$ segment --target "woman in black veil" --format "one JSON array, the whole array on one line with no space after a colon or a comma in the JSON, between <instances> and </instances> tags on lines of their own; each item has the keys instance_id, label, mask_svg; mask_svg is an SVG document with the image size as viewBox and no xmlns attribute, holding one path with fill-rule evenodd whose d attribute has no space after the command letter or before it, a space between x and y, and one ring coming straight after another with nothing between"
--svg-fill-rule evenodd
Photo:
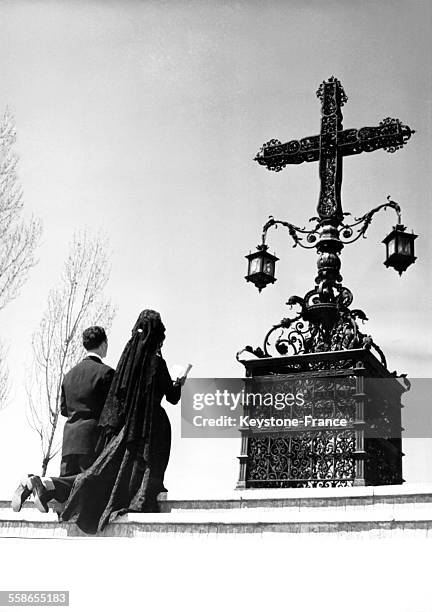
<instances>
[{"instance_id":1,"label":"woman in black veil","mask_svg":"<svg viewBox=\"0 0 432 612\"><path fill-rule=\"evenodd\" d=\"M180 400L181 382L173 383L164 360L159 352L165 336L165 328L158 313L152 310L144 310L140 315L132 331L132 335L121 356L99 422L100 434L97 449L97 458L90 468L76 478L71 493L60 518L65 521L75 519L78 525L84 532L93 533L103 529L109 520L127 512L150 512L158 510L156 498L161 491L165 491L163 480L169 457L171 441L170 423L161 403L163 396L174 405Z\"/></svg>"}]
</instances>

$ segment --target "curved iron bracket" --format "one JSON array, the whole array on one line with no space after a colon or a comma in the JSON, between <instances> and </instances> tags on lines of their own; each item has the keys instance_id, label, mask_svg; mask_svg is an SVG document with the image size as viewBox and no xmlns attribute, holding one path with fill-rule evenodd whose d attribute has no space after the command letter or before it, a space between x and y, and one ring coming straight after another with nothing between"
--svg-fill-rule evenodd
<instances>
[{"instance_id":1,"label":"curved iron bracket","mask_svg":"<svg viewBox=\"0 0 432 612\"><path fill-rule=\"evenodd\" d=\"M290 235L294 242L293 247L300 246L306 249L310 249L315 248L315 244L318 239L318 233L319 225L317 224L314 229L306 230L303 226L303 228L294 225L286 221L276 220L272 215L263 227L262 234L262 244L266 244L266 238L268 229L273 226L276 228L280 225L287 228ZM303 243L303 238L298 235L302 234L306 235L306 240L309 244L309 246Z\"/></svg>"},{"instance_id":2,"label":"curved iron bracket","mask_svg":"<svg viewBox=\"0 0 432 612\"><path fill-rule=\"evenodd\" d=\"M365 235L374 215L381 210L384 210L391 207L396 212L398 220L398 224L401 224L401 208L399 204L391 200L391 196L387 196L387 202L378 206L362 216L355 219L355 222L351 224L345 223L341 224L341 241L345 244L351 244L361 237L365 238ZM357 230L357 234L354 238L350 239L353 235L353 228L358 226L361 225L360 229ZM350 213L346 213L348 216Z\"/></svg>"}]
</instances>

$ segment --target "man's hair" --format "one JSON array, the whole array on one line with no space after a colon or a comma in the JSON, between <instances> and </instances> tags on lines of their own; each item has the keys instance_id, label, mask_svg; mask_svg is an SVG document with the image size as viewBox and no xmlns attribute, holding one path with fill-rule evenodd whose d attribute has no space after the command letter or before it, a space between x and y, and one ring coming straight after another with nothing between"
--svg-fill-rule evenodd
<instances>
[{"instance_id":1,"label":"man's hair","mask_svg":"<svg viewBox=\"0 0 432 612\"><path fill-rule=\"evenodd\" d=\"M90 351L99 347L103 342L107 341L107 337L104 328L97 326L93 326L84 330L82 335L83 345L86 350Z\"/></svg>"}]
</instances>

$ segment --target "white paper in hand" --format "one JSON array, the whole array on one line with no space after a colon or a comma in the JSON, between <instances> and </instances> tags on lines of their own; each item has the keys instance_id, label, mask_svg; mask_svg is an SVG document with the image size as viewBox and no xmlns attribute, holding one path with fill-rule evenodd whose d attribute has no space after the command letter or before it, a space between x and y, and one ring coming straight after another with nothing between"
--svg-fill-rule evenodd
<instances>
[{"instance_id":1,"label":"white paper in hand","mask_svg":"<svg viewBox=\"0 0 432 612\"><path fill-rule=\"evenodd\" d=\"M176 364L172 367L171 372L171 377L174 381L178 379L182 378L188 374L192 367L192 364L187 364L187 366L183 365Z\"/></svg>"}]
</instances>

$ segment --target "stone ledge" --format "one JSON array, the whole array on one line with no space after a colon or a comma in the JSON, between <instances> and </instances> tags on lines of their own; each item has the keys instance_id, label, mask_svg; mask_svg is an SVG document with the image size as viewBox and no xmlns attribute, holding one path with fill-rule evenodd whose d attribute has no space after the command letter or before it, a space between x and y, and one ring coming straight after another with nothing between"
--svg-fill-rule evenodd
<instances>
[{"instance_id":1,"label":"stone ledge","mask_svg":"<svg viewBox=\"0 0 432 612\"><path fill-rule=\"evenodd\" d=\"M350 505L361 506L383 503L401 504L432 503L432 483L420 483L406 484L400 485L393 485L374 487L326 488L288 489L254 489L236 490L210 498L204 497L198 498L167 499L164 493L160 498L161 511L170 512L174 509L208 509L221 508L232 509L236 508L290 506L309 507ZM10 500L0 500L0 511L10 508ZM25 508L33 507L32 502L26 502Z\"/></svg>"},{"instance_id":2,"label":"stone ledge","mask_svg":"<svg viewBox=\"0 0 432 612\"><path fill-rule=\"evenodd\" d=\"M283 509L286 513L324 510L333 512L342 510L346 511L373 512L379 509L394 510L401 507L411 511L422 509L426 511L432 508L432 485L428 483L424 485L400 485L381 487L363 487L348 489L290 489L233 491L226 495L211 499L166 499L166 493L161 497L159 503L162 514L206 512L233 512L238 511L251 512L260 510L265 513ZM10 501L4 499L0 504L0 518L10 514ZM36 511L32 502L28 501L24 504L22 512ZM50 506L55 511L61 511L62 506L54 501ZM13 517L17 516L12 512Z\"/></svg>"},{"instance_id":3,"label":"stone ledge","mask_svg":"<svg viewBox=\"0 0 432 612\"><path fill-rule=\"evenodd\" d=\"M74 523L58 523L39 521L0 521L0 536L4 538L46 538L51 539L115 537L119 538L164 536L185 536L192 535L205 536L214 535L219 536L249 534L262 535L271 533L286 534L331 534L342 538L357 537L381 538L398 536L407 537L432 537L432 520L407 520L403 521L389 520L374 521L366 520L347 521L349 520L288 522L284 521L267 521L205 520L168 522L156 521L154 516L146 515L145 520L140 521L127 517L109 524L103 532L94 536L89 536L80 531Z\"/></svg>"}]
</instances>

